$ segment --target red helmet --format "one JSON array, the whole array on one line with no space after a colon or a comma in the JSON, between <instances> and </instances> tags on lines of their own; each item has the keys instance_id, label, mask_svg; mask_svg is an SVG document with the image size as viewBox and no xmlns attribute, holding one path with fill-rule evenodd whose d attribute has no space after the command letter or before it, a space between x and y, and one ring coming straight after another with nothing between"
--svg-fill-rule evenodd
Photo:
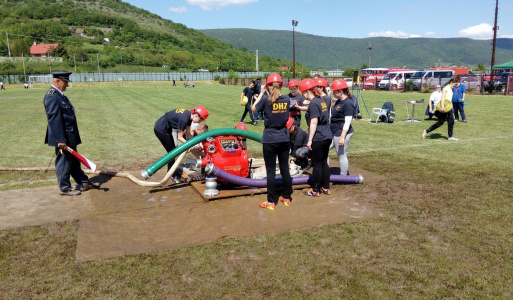
<instances>
[{"instance_id":1,"label":"red helmet","mask_svg":"<svg viewBox=\"0 0 513 300\"><path fill-rule=\"evenodd\" d=\"M339 79L332 82L332 87L330 88L334 91L337 90L346 89L348 88L347 84L344 79Z\"/></svg>"},{"instance_id":2,"label":"red helmet","mask_svg":"<svg viewBox=\"0 0 513 300\"><path fill-rule=\"evenodd\" d=\"M209 114L206 108L202 106L196 106L191 112L192 114L196 113L204 120L206 120L208 118Z\"/></svg>"},{"instance_id":3,"label":"red helmet","mask_svg":"<svg viewBox=\"0 0 513 300\"><path fill-rule=\"evenodd\" d=\"M316 86L325 87L329 86L328 85L327 80L324 78L320 77L315 80Z\"/></svg>"},{"instance_id":4,"label":"red helmet","mask_svg":"<svg viewBox=\"0 0 513 300\"><path fill-rule=\"evenodd\" d=\"M291 79L288 83L288 88L295 87L299 86L298 85L298 83L295 79Z\"/></svg>"},{"instance_id":5,"label":"red helmet","mask_svg":"<svg viewBox=\"0 0 513 300\"><path fill-rule=\"evenodd\" d=\"M268 76L270 77L267 77L266 86L268 86L275 82L282 84L283 84L283 81L281 77L278 73L273 73Z\"/></svg>"},{"instance_id":6,"label":"red helmet","mask_svg":"<svg viewBox=\"0 0 513 300\"><path fill-rule=\"evenodd\" d=\"M294 119L290 117L289 117L287 122L286 124L286 128L288 129L292 128L291 127L294 123Z\"/></svg>"},{"instance_id":7,"label":"red helmet","mask_svg":"<svg viewBox=\"0 0 513 300\"><path fill-rule=\"evenodd\" d=\"M247 126L242 122L241 122L234 128L241 130L247 131Z\"/></svg>"},{"instance_id":8,"label":"red helmet","mask_svg":"<svg viewBox=\"0 0 513 300\"><path fill-rule=\"evenodd\" d=\"M302 92L309 90L315 87L316 85L313 79L309 78L305 79L304 79L299 82L299 90Z\"/></svg>"}]
</instances>

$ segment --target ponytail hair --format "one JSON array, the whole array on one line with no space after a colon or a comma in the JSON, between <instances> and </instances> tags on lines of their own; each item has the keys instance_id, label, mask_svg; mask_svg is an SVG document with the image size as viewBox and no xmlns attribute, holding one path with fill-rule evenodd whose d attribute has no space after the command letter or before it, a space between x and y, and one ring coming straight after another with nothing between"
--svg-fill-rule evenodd
<instances>
[{"instance_id":1,"label":"ponytail hair","mask_svg":"<svg viewBox=\"0 0 513 300\"><path fill-rule=\"evenodd\" d=\"M281 90L282 86L281 84L277 82L273 82L271 88L269 95L270 93L268 100L268 104L272 104L276 102L277 100L281 95Z\"/></svg>"},{"instance_id":2,"label":"ponytail hair","mask_svg":"<svg viewBox=\"0 0 513 300\"><path fill-rule=\"evenodd\" d=\"M348 88L346 88L342 90L342 93L348 97L349 98L350 98L353 104L354 105L355 105L355 101L350 92Z\"/></svg>"}]
</instances>

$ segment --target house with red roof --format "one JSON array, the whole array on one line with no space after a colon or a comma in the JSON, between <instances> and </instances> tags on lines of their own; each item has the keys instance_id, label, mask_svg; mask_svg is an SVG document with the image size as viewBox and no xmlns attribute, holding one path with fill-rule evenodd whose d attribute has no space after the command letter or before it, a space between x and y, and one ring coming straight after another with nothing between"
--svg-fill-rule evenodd
<instances>
[{"instance_id":1,"label":"house with red roof","mask_svg":"<svg viewBox=\"0 0 513 300\"><path fill-rule=\"evenodd\" d=\"M30 49L30 55L34 57L45 57L50 56L50 55L58 45L59 44L37 44L34 42Z\"/></svg>"}]
</instances>

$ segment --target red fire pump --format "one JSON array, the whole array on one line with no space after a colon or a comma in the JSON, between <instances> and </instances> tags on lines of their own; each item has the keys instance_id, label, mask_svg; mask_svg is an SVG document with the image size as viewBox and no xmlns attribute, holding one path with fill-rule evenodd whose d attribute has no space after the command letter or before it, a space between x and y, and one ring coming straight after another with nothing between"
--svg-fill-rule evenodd
<instances>
[{"instance_id":1,"label":"red fire pump","mask_svg":"<svg viewBox=\"0 0 513 300\"><path fill-rule=\"evenodd\" d=\"M245 178L249 176L249 160L247 150L243 148L239 140L234 136L222 136L220 137L210 137L202 142L204 151L206 155L201 161L201 166L203 167L212 162L217 168L234 175ZM221 181L223 179L217 179Z\"/></svg>"}]
</instances>

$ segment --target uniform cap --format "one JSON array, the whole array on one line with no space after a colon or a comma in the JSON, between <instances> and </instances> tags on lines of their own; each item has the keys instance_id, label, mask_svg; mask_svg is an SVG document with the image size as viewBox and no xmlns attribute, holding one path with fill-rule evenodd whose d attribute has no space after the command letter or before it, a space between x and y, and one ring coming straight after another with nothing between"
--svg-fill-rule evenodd
<instances>
[{"instance_id":1,"label":"uniform cap","mask_svg":"<svg viewBox=\"0 0 513 300\"><path fill-rule=\"evenodd\" d=\"M71 77L72 72L53 72L51 73L54 79L55 78L60 79L64 81L71 82L70 75Z\"/></svg>"}]
</instances>

